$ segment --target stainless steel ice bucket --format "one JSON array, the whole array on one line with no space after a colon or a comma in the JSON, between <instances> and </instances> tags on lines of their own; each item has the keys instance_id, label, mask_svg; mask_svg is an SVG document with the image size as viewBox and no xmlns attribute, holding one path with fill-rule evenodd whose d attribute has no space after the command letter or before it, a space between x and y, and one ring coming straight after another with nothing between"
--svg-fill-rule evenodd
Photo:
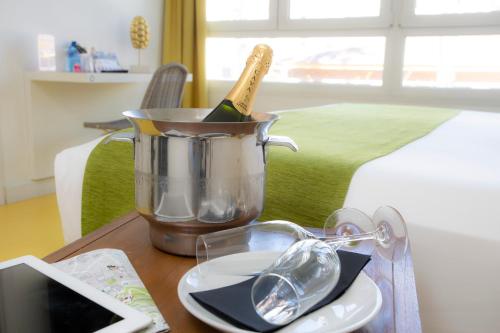
<instances>
[{"instance_id":1,"label":"stainless steel ice bucket","mask_svg":"<svg viewBox=\"0 0 500 333\"><path fill-rule=\"evenodd\" d=\"M208 109L146 109L134 111L127 111L123 113L132 123L135 129L133 135L122 133L114 134L112 140L132 140L135 145L135 198L137 211L149 221L151 239L154 246L166 252L184 255L195 255L195 247L196 237L201 234L246 224L259 217L263 209L267 147L274 145L286 146L295 151L298 146L288 137L269 136L268 131L272 124L278 119L277 115L265 113L252 113L256 121L236 123L207 123L200 121L211 111Z\"/></svg>"}]
</instances>

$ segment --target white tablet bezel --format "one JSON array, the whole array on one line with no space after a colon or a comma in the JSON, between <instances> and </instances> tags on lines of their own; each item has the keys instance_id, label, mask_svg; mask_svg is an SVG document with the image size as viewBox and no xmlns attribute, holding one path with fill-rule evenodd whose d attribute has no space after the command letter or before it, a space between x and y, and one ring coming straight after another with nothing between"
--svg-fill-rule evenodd
<instances>
[{"instance_id":1,"label":"white tablet bezel","mask_svg":"<svg viewBox=\"0 0 500 333\"><path fill-rule=\"evenodd\" d=\"M147 326L151 323L151 318L144 314L124 304L110 296L77 279L41 260L33 256L25 256L0 263L0 269L6 268L20 264L25 264L54 280L60 283L119 316L124 319L120 321L95 332L102 333L127 333L134 332Z\"/></svg>"}]
</instances>

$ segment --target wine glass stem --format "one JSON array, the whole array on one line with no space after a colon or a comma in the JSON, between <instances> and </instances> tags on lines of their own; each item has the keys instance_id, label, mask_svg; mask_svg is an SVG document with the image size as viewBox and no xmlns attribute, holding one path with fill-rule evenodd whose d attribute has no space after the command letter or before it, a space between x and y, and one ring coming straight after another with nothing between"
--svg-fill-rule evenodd
<instances>
[{"instance_id":1,"label":"wine glass stem","mask_svg":"<svg viewBox=\"0 0 500 333\"><path fill-rule=\"evenodd\" d=\"M336 249L340 248L341 246L346 245L352 242L367 240L377 240L377 234L378 230L374 230L376 231L357 234L337 236L322 237L320 239Z\"/></svg>"}]
</instances>

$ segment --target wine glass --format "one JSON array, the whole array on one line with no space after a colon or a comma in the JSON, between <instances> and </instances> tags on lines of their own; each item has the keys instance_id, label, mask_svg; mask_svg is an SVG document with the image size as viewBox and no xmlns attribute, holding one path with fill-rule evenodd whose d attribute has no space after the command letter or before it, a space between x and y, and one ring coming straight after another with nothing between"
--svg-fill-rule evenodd
<instances>
[{"instance_id":1,"label":"wine glass","mask_svg":"<svg viewBox=\"0 0 500 333\"><path fill-rule=\"evenodd\" d=\"M342 209L335 212L326 219L322 240L302 240L297 242L277 258L273 264L262 272L253 284L251 293L253 306L258 315L264 320L275 325L285 325L296 319L317 303L334 288L339 278L341 267L336 250L343 246L357 246L360 241L371 240L380 255L393 262L401 259L406 251L408 243L406 235L406 228L403 218L393 207L383 206L374 213L375 229L364 233L354 222L359 217L359 213L351 209ZM325 246L329 248L331 252L324 251Z\"/></svg>"},{"instance_id":2,"label":"wine glass","mask_svg":"<svg viewBox=\"0 0 500 333\"><path fill-rule=\"evenodd\" d=\"M405 223L398 211L391 207L386 206L378 208L373 216L373 221L361 211L350 208L344 208L336 211L326 219L321 238L293 223L285 221L270 221L198 236L197 247L198 264L222 256L243 252L287 248L275 261L272 265L260 273L252 288L252 302L257 313L267 322L277 325L283 325L296 319L330 292L336 284L340 275L340 261L336 252L337 248L358 246L362 243L368 243L371 249L376 248L380 255L392 261L400 260L405 254L408 242Z\"/></svg>"},{"instance_id":3,"label":"wine glass","mask_svg":"<svg viewBox=\"0 0 500 333\"><path fill-rule=\"evenodd\" d=\"M366 253L372 253L374 246L383 257L392 260L399 260L401 256L405 254L407 247L406 227L403 219L397 210L388 206L378 208L374 215L374 221L361 211L351 208L343 208L332 213L325 221L322 235L318 236L307 230L291 222L285 221L273 221L253 223L245 226L223 230L198 236L196 247L196 256L199 267L207 267L201 263L220 257L238 253L256 251L268 251L283 252L297 241L307 239L320 239L332 245L336 244L336 248L344 247L351 248L355 247ZM400 250L395 256L396 244ZM373 240L370 242L360 242L365 240Z\"/></svg>"}]
</instances>

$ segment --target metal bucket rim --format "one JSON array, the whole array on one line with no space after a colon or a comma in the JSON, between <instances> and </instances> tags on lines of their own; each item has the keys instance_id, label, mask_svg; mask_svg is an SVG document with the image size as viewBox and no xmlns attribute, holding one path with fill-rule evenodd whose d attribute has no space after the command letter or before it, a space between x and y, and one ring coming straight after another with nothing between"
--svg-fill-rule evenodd
<instances>
[{"instance_id":1,"label":"metal bucket rim","mask_svg":"<svg viewBox=\"0 0 500 333\"><path fill-rule=\"evenodd\" d=\"M176 124L174 123L191 124L228 124L225 122L217 122L203 123L202 120L212 109L206 108L153 108L149 109L144 109L128 110L121 113L133 122L135 119L142 120L147 120L157 122L169 123ZM279 119L278 114L263 112L252 112L252 120L243 122L249 124L255 124L269 122L273 122ZM168 117L169 114L173 115L172 113L185 112L196 113L195 119L191 121L187 120L173 120Z\"/></svg>"}]
</instances>

